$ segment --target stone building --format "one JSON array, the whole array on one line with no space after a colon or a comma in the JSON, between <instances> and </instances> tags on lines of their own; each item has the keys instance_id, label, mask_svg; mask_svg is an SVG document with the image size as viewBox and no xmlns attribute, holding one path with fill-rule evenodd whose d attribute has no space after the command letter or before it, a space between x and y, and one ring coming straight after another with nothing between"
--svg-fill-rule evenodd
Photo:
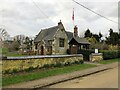
<instances>
[{"instance_id":1,"label":"stone building","mask_svg":"<svg viewBox=\"0 0 120 90\"><path fill-rule=\"evenodd\" d=\"M86 50L89 46L89 42L87 42L84 38L80 38L78 35L78 29L76 25L74 29L74 34L71 32L67 32L64 27L61 21L60 21L57 26L56 26L49 28L41 30L34 40L34 45L36 54L44 55L59 54L67 54L67 50L70 49L70 52L73 54L77 54L78 49L81 49L82 46L85 46Z\"/></svg>"},{"instance_id":2,"label":"stone building","mask_svg":"<svg viewBox=\"0 0 120 90\"><path fill-rule=\"evenodd\" d=\"M56 54L66 54L66 51L68 48L69 47L68 42L67 34L63 25L61 21L60 21L57 26L52 27L47 29L41 30L39 33L36 37L34 41L35 45L35 50L37 53L38 54L44 55L49 54L47 55Z\"/></svg>"}]
</instances>

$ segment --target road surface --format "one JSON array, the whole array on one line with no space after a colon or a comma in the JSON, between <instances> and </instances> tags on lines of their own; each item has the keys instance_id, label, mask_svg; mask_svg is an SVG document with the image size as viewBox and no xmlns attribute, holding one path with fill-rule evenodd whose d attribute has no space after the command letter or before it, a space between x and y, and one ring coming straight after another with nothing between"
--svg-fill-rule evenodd
<instances>
[{"instance_id":1,"label":"road surface","mask_svg":"<svg viewBox=\"0 0 120 90\"><path fill-rule=\"evenodd\" d=\"M112 69L111 69L104 71L94 74L88 76L75 79L60 83L49 86L46 88L118 88L118 68L114 68Z\"/></svg>"}]
</instances>

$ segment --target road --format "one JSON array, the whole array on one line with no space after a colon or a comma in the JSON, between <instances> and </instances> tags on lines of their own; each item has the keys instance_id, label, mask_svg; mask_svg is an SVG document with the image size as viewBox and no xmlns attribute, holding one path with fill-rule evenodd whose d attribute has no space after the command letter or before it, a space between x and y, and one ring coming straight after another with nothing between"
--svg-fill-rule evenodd
<instances>
[{"instance_id":1,"label":"road","mask_svg":"<svg viewBox=\"0 0 120 90\"><path fill-rule=\"evenodd\" d=\"M46 88L118 88L118 68L114 68L112 69L111 69L104 71L94 74L88 76L75 79L60 83L49 86Z\"/></svg>"}]
</instances>

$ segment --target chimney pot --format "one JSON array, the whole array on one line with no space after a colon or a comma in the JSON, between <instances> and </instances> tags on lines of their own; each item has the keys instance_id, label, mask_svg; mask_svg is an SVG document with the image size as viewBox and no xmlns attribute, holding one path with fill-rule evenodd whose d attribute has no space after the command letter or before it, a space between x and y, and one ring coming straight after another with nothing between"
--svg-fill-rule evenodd
<instances>
[{"instance_id":1,"label":"chimney pot","mask_svg":"<svg viewBox=\"0 0 120 90\"><path fill-rule=\"evenodd\" d=\"M74 28L74 35L75 37L78 36L78 27L76 25Z\"/></svg>"}]
</instances>

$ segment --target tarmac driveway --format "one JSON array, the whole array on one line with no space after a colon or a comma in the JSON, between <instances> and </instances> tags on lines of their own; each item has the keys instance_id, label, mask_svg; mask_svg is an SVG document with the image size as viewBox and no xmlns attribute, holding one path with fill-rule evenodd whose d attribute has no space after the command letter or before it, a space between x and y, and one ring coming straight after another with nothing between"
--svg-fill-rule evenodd
<instances>
[{"instance_id":1,"label":"tarmac driveway","mask_svg":"<svg viewBox=\"0 0 120 90\"><path fill-rule=\"evenodd\" d=\"M115 68L107 70L94 74L88 76L75 79L60 83L47 87L48 88L118 88L118 68Z\"/></svg>"}]
</instances>

